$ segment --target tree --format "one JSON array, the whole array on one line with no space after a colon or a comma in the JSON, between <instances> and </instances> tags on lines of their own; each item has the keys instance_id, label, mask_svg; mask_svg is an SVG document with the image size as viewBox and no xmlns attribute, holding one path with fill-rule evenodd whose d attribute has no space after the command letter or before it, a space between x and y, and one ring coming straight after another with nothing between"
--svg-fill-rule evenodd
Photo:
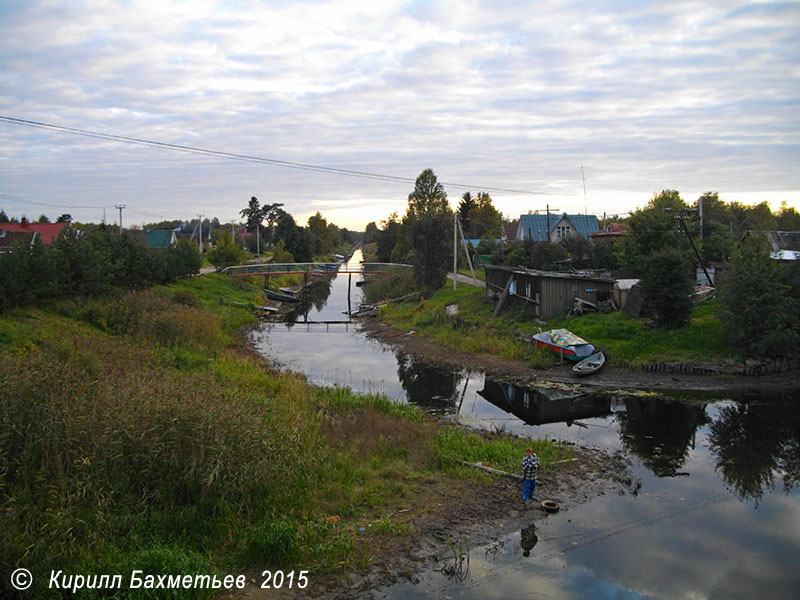
<instances>
[{"instance_id":1,"label":"tree","mask_svg":"<svg viewBox=\"0 0 800 600\"><path fill-rule=\"evenodd\" d=\"M61 222L71 223L73 219L71 215L67 213L61 215L57 218L56 223L63 223Z\"/></svg>"},{"instance_id":2,"label":"tree","mask_svg":"<svg viewBox=\"0 0 800 600\"><path fill-rule=\"evenodd\" d=\"M332 246L329 237L332 232L329 230L327 221L318 211L308 219L307 223L312 239L314 254L321 254L332 251Z\"/></svg>"},{"instance_id":3,"label":"tree","mask_svg":"<svg viewBox=\"0 0 800 600\"><path fill-rule=\"evenodd\" d=\"M462 196L458 208L459 218L465 237L470 238L472 237L472 224L470 218L470 212L478 206L474 198L472 197L471 192L467 191Z\"/></svg>"},{"instance_id":4,"label":"tree","mask_svg":"<svg viewBox=\"0 0 800 600\"><path fill-rule=\"evenodd\" d=\"M44 214L41 214L39 218L38 219L38 223L50 223L50 221L48 217Z\"/></svg>"},{"instance_id":5,"label":"tree","mask_svg":"<svg viewBox=\"0 0 800 600\"><path fill-rule=\"evenodd\" d=\"M469 211L470 233L469 237L476 238L489 238L496 239L502 236L502 215L493 205L491 196L487 193L481 191L478 195L475 201L476 206Z\"/></svg>"},{"instance_id":6,"label":"tree","mask_svg":"<svg viewBox=\"0 0 800 600\"><path fill-rule=\"evenodd\" d=\"M719 317L726 329L733 344L745 355L788 355L796 353L800 346L800 307L797 300L791 296L789 286L782 282L781 266L770 257L770 248L764 236L755 235L746 238L734 252L724 281L721 287L721 302L719 310Z\"/></svg>"},{"instance_id":7,"label":"tree","mask_svg":"<svg viewBox=\"0 0 800 600\"><path fill-rule=\"evenodd\" d=\"M263 210L256 196L252 196L248 204L248 207L240 211L240 215L246 219L246 229L248 232L256 234L256 254L260 254L261 245L260 238L260 232L261 226L264 216Z\"/></svg>"},{"instance_id":8,"label":"tree","mask_svg":"<svg viewBox=\"0 0 800 600\"><path fill-rule=\"evenodd\" d=\"M426 169L417 177L414 190L408 197L408 205L404 221L405 231L411 250L412 260L415 270L415 277L419 286L427 292L432 292L442 286L446 278L448 266L452 259L452 238L453 214L448 204L446 193L432 169Z\"/></svg>"},{"instance_id":9,"label":"tree","mask_svg":"<svg viewBox=\"0 0 800 600\"><path fill-rule=\"evenodd\" d=\"M400 225L397 213L393 212L386 220L381 222L382 228L378 230L377 239L377 248L376 253L379 262L391 263L392 257L392 253L397 243Z\"/></svg>"},{"instance_id":10,"label":"tree","mask_svg":"<svg viewBox=\"0 0 800 600\"><path fill-rule=\"evenodd\" d=\"M369 243L377 242L379 233L378 227L374 221L368 223L365 229L364 237L363 241L364 245L371 244Z\"/></svg>"},{"instance_id":11,"label":"tree","mask_svg":"<svg viewBox=\"0 0 800 600\"><path fill-rule=\"evenodd\" d=\"M687 208L679 193L675 190L665 190L658 194L654 195L645 208L636 210L629 218L627 222L627 233L618 246L618 256L623 267L633 275L639 275L645 259L667 248L678 248L678 224L674 217L676 212Z\"/></svg>"},{"instance_id":12,"label":"tree","mask_svg":"<svg viewBox=\"0 0 800 600\"><path fill-rule=\"evenodd\" d=\"M793 207L789 207L786 201L781 202L781 208L777 216L777 229L781 231L800 231L800 213Z\"/></svg>"},{"instance_id":13,"label":"tree","mask_svg":"<svg viewBox=\"0 0 800 600\"><path fill-rule=\"evenodd\" d=\"M647 301L653 309L656 315L656 322L660 327L671 328L679 328L687 324L691 317L691 295L693 288L693 281L688 264L675 248L667 248L644 260L641 279L641 284Z\"/></svg>"},{"instance_id":14,"label":"tree","mask_svg":"<svg viewBox=\"0 0 800 600\"><path fill-rule=\"evenodd\" d=\"M209 260L216 268L218 272L228 266L237 265L244 263L247 255L240 245L236 243L231 234L227 229L223 229L218 236L214 248L208 255Z\"/></svg>"}]
</instances>

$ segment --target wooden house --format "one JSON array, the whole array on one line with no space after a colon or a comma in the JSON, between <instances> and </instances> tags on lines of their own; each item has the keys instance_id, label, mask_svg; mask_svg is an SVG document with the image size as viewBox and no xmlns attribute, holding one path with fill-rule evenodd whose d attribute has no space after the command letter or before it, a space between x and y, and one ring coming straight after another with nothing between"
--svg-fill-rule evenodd
<instances>
[{"instance_id":1,"label":"wooden house","mask_svg":"<svg viewBox=\"0 0 800 600\"><path fill-rule=\"evenodd\" d=\"M502 306L522 307L529 308L534 317L545 320L566 316L571 310L582 302L597 306L599 302L611 300L615 279L599 276L534 270L521 267L513 267L488 264L485 268L486 276L486 297L501 303L496 310L496 314Z\"/></svg>"}]
</instances>

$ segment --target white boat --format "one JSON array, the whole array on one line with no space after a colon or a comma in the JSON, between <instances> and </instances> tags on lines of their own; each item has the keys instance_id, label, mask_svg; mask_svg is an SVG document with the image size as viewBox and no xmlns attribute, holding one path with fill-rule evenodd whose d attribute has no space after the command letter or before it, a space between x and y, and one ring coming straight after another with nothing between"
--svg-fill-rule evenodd
<instances>
[{"instance_id":1,"label":"white boat","mask_svg":"<svg viewBox=\"0 0 800 600\"><path fill-rule=\"evenodd\" d=\"M585 376L596 372L605 364L605 357L602 351L599 351L585 358L573 366L573 372L579 376Z\"/></svg>"}]
</instances>

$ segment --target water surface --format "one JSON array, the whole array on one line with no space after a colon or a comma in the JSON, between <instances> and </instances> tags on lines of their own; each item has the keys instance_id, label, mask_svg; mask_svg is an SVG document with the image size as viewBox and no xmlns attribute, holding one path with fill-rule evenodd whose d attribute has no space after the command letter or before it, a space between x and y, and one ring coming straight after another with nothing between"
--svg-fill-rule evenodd
<instances>
[{"instance_id":1,"label":"water surface","mask_svg":"<svg viewBox=\"0 0 800 600\"><path fill-rule=\"evenodd\" d=\"M596 496L580 506L528 523L509 533L498 525L499 543L470 550L469 570L455 575L439 571L424 573L417 584L400 584L378 591L378 597L505 598L800 598L800 409L795 401L765 397L740 401L733 397L682 399L669 396L615 396L605 393L577 394L567 391L517 387L485 378L481 373L451 372L427 364L366 337L353 325L302 325L269 324L253 334L252 341L259 351L285 368L304 373L313 384L346 386L358 392L380 392L399 402L409 402L473 427L504 430L519 435L565 440L626 454L641 485L633 494ZM336 320L346 318L348 277L342 274L332 281L327 301L318 301L297 319ZM361 290L351 285L352 305L357 307ZM360 253L356 252L350 266L357 266ZM468 540L452 540L466 548ZM547 492L541 485L536 496Z\"/></svg>"}]
</instances>

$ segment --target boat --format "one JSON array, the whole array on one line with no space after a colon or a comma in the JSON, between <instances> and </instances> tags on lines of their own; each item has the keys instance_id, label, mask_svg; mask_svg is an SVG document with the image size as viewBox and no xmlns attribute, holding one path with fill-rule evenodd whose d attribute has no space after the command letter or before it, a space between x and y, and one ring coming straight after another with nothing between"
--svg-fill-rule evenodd
<instances>
[{"instance_id":1,"label":"boat","mask_svg":"<svg viewBox=\"0 0 800 600\"><path fill-rule=\"evenodd\" d=\"M579 376L585 376L596 372L601 369L605 362L605 356L602 351L598 351L577 363L573 367L573 372Z\"/></svg>"},{"instance_id":2,"label":"boat","mask_svg":"<svg viewBox=\"0 0 800 600\"><path fill-rule=\"evenodd\" d=\"M264 291L268 298L275 300L283 301L288 302L297 302L298 300L295 296L271 290L272 289L265 288Z\"/></svg>"},{"instance_id":3,"label":"boat","mask_svg":"<svg viewBox=\"0 0 800 600\"><path fill-rule=\"evenodd\" d=\"M297 291L291 288L284 287L280 287L278 288L280 292L288 295L295 296L297 292Z\"/></svg>"},{"instance_id":4,"label":"boat","mask_svg":"<svg viewBox=\"0 0 800 600\"><path fill-rule=\"evenodd\" d=\"M362 317L368 317L377 316L379 309L377 305L362 305L358 311L351 313L351 317L355 318Z\"/></svg>"},{"instance_id":5,"label":"boat","mask_svg":"<svg viewBox=\"0 0 800 600\"><path fill-rule=\"evenodd\" d=\"M555 329L544 332L540 332L532 336L531 341L535 342L538 347L546 347L563 358L576 362L578 362L592 355L596 350L594 346L566 329Z\"/></svg>"}]
</instances>

